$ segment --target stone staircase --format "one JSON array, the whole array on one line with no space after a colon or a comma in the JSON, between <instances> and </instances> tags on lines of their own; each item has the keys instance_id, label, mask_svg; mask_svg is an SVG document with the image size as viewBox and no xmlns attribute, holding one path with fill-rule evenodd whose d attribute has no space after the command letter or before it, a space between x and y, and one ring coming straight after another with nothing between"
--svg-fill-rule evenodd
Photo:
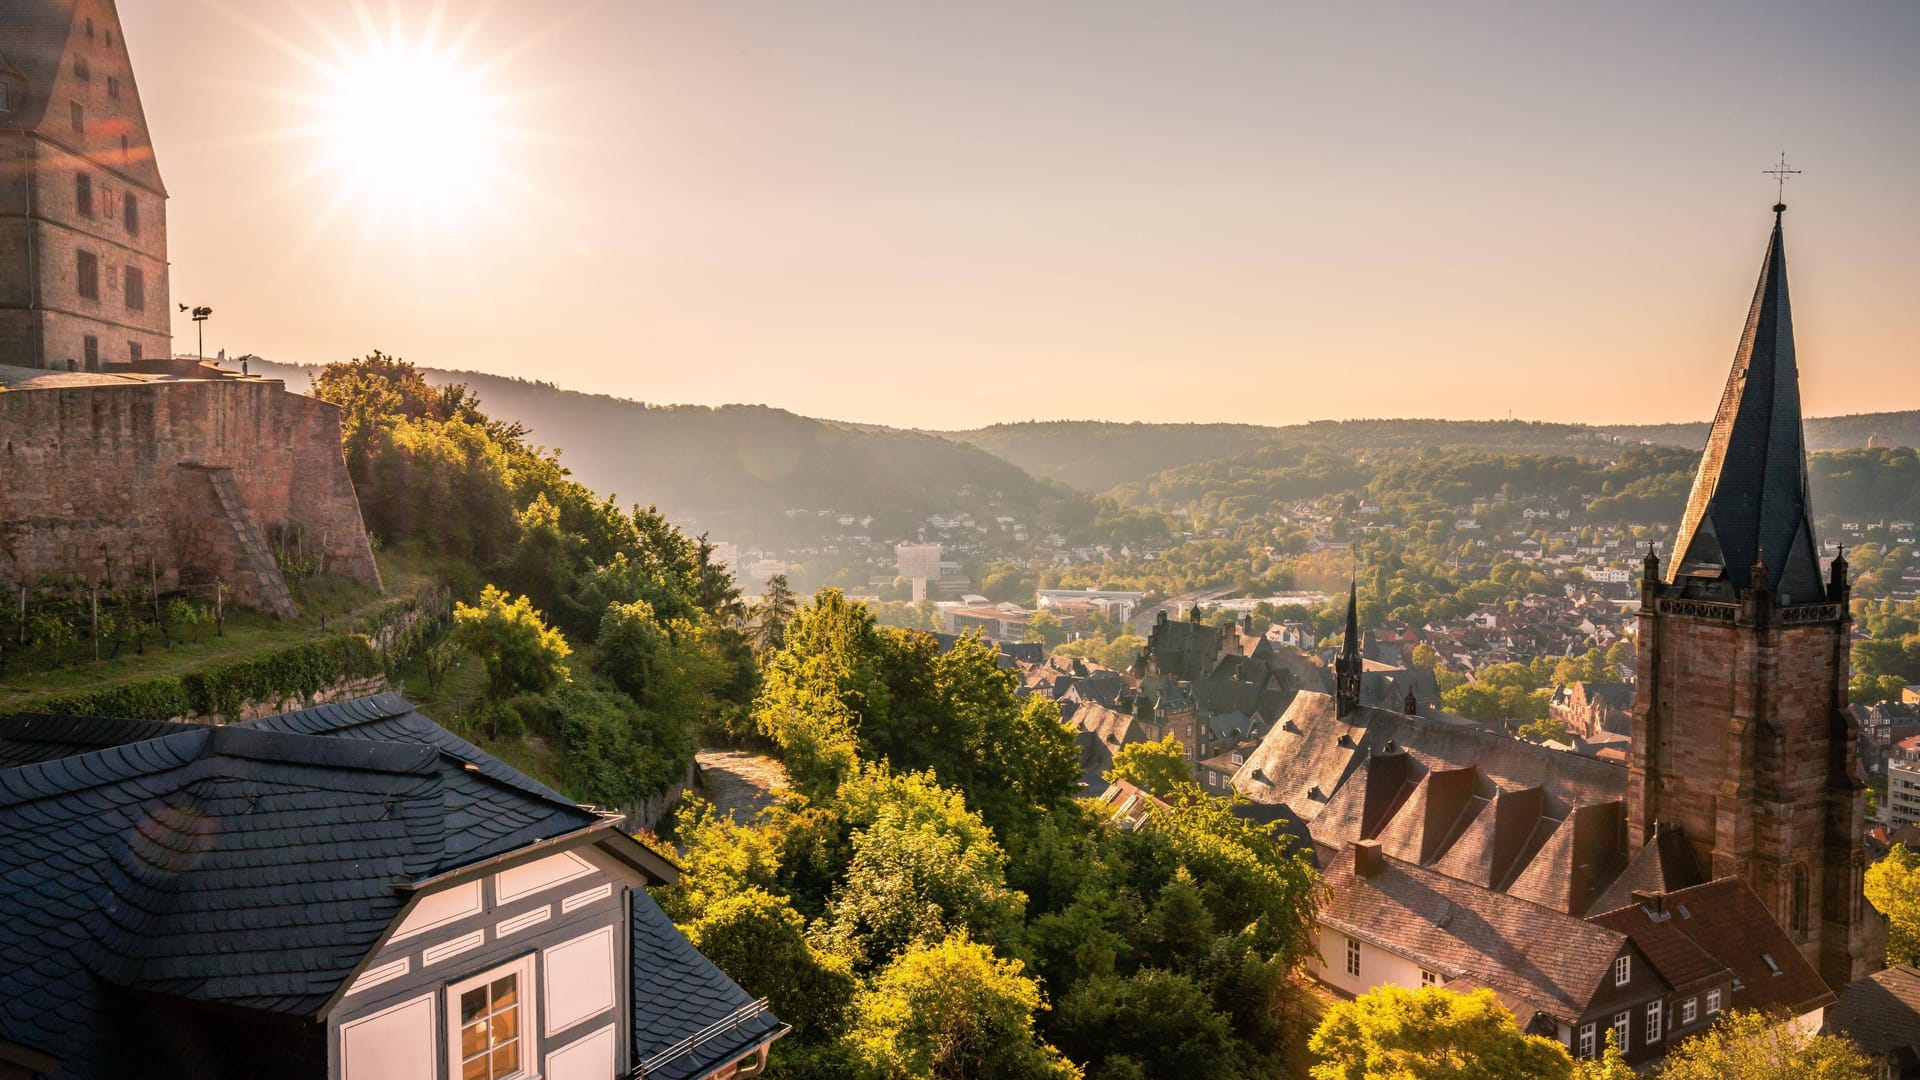
<instances>
[{"instance_id":1,"label":"stone staircase","mask_svg":"<svg viewBox=\"0 0 1920 1080\"><path fill-rule=\"evenodd\" d=\"M240 597L277 618L289 619L297 617L299 613L277 562L262 530L243 498L230 468L192 463L182 464L203 473L209 481L215 502L242 556L238 572L245 580L237 583Z\"/></svg>"}]
</instances>

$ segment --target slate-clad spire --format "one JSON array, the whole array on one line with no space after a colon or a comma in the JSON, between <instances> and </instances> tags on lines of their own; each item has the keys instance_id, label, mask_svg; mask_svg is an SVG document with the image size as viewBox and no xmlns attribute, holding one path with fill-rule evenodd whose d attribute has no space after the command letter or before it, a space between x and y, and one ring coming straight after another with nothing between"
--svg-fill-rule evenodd
<instances>
[{"instance_id":1,"label":"slate-clad spire","mask_svg":"<svg viewBox=\"0 0 1920 1080\"><path fill-rule=\"evenodd\" d=\"M1337 716L1345 717L1358 708L1364 666L1357 614L1357 582L1351 582L1346 621L1345 636L1340 656L1334 661Z\"/></svg>"},{"instance_id":2,"label":"slate-clad spire","mask_svg":"<svg viewBox=\"0 0 1920 1080\"><path fill-rule=\"evenodd\" d=\"M1780 204L1749 314L1682 523L1668 580L1702 595L1735 600L1750 588L1753 568L1765 564L1768 587L1786 603L1812 603L1825 599L1809 509L1807 470L1781 221L1784 204Z\"/></svg>"}]
</instances>

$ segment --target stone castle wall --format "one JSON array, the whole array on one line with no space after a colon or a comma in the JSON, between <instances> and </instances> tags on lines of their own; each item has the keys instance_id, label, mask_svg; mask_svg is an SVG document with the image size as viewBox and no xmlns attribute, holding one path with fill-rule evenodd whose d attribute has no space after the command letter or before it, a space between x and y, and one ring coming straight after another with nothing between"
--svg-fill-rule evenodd
<instances>
[{"instance_id":1,"label":"stone castle wall","mask_svg":"<svg viewBox=\"0 0 1920 1080\"><path fill-rule=\"evenodd\" d=\"M332 405L287 392L279 380L211 379L0 391L0 584L87 586L145 584L151 564L162 590L223 582L235 602L259 606L258 585L229 515L216 495L209 469L229 469L244 503L262 533L283 525L302 528L308 552L322 551L322 569L379 586L378 572L341 451L339 413Z\"/></svg>"}]
</instances>

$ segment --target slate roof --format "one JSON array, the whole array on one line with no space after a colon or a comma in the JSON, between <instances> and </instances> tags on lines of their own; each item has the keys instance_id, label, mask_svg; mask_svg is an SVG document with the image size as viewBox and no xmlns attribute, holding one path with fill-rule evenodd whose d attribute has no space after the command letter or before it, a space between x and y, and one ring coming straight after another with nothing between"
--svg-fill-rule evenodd
<instances>
[{"instance_id":1,"label":"slate roof","mask_svg":"<svg viewBox=\"0 0 1920 1080\"><path fill-rule=\"evenodd\" d=\"M1845 988L1827 1015L1827 1027L1850 1038L1870 1055L1901 1054L1905 1063L1913 1063L1920 1055L1920 968L1902 963L1856 981Z\"/></svg>"},{"instance_id":2,"label":"slate roof","mask_svg":"<svg viewBox=\"0 0 1920 1080\"><path fill-rule=\"evenodd\" d=\"M0 1038L64 1058L63 1078L102 1075L116 1029L105 1002L109 987L279 1015L314 1016L403 907L396 887L595 824L602 819L432 724L400 698L389 695L221 728L180 725L172 734L93 749L0 771L0 951L15 961L0 969ZM122 731L136 738L147 729L131 724Z\"/></svg>"},{"instance_id":3,"label":"slate roof","mask_svg":"<svg viewBox=\"0 0 1920 1080\"><path fill-rule=\"evenodd\" d=\"M202 726L138 719L51 716L43 714L18 714L0 719L0 769L57 759L75 754L177 733L190 727Z\"/></svg>"},{"instance_id":4,"label":"slate roof","mask_svg":"<svg viewBox=\"0 0 1920 1080\"><path fill-rule=\"evenodd\" d=\"M639 1066L632 1075L657 1080L690 1080L730 1063L787 1033L787 1027L694 948L642 888L630 890L633 911L632 938L633 1059Z\"/></svg>"},{"instance_id":5,"label":"slate roof","mask_svg":"<svg viewBox=\"0 0 1920 1080\"><path fill-rule=\"evenodd\" d=\"M1583 1016L1628 935L1383 855L1381 869L1370 876L1356 876L1351 844L1325 861L1324 878L1331 892L1319 915L1322 924L1413 959L1423 967L1452 979L1466 977L1569 1024Z\"/></svg>"},{"instance_id":6,"label":"slate roof","mask_svg":"<svg viewBox=\"0 0 1920 1080\"><path fill-rule=\"evenodd\" d=\"M1789 603L1815 603L1826 599L1811 520L1806 459L1780 205L1741 338L1673 549L1678 555L1669 566L1668 581L1692 595L1724 601L1736 600L1750 588L1750 571L1764 553L1769 587Z\"/></svg>"}]
</instances>

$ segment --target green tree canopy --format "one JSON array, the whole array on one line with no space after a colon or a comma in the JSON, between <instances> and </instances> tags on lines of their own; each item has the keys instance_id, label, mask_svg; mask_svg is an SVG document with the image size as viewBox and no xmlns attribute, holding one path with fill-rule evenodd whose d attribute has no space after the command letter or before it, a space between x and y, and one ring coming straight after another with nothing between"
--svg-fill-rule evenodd
<instances>
[{"instance_id":1,"label":"green tree canopy","mask_svg":"<svg viewBox=\"0 0 1920 1080\"><path fill-rule=\"evenodd\" d=\"M1888 919L1887 959L1889 963L1920 964L1920 854L1908 849L1904 844L1896 843L1885 857L1867 869L1864 878L1864 892L1867 900Z\"/></svg>"},{"instance_id":2,"label":"green tree canopy","mask_svg":"<svg viewBox=\"0 0 1920 1080\"><path fill-rule=\"evenodd\" d=\"M458 644L480 658L488 673L488 695L496 701L524 692L544 692L571 677L563 662L572 652L562 633L547 626L526 596L511 597L495 586L487 585L475 605L455 604L453 637Z\"/></svg>"},{"instance_id":3,"label":"green tree canopy","mask_svg":"<svg viewBox=\"0 0 1920 1080\"><path fill-rule=\"evenodd\" d=\"M999 1080L1078 1079L1080 1071L1034 1034L1034 1015L1044 1007L1039 990L1019 961L997 958L990 949L959 935L912 949L893 962L856 996L851 1040L868 1075L886 1080L921 1080L925 1078L995 1078Z\"/></svg>"},{"instance_id":4,"label":"green tree canopy","mask_svg":"<svg viewBox=\"0 0 1920 1080\"><path fill-rule=\"evenodd\" d=\"M1158 797L1167 798L1180 788L1194 784L1193 772L1187 762L1185 747L1170 733L1159 741L1131 743L1114 752L1111 768L1101 775L1110 783L1123 780L1132 783Z\"/></svg>"},{"instance_id":5,"label":"green tree canopy","mask_svg":"<svg viewBox=\"0 0 1920 1080\"><path fill-rule=\"evenodd\" d=\"M1770 1017L1754 1011L1737 1010L1726 1013L1711 1028L1672 1047L1660 1075L1663 1080L1720 1080L1734 1076L1744 1080L1871 1080L1879 1074L1871 1061L1856 1045L1842 1037L1805 1032L1788 1017Z\"/></svg>"},{"instance_id":6,"label":"green tree canopy","mask_svg":"<svg viewBox=\"0 0 1920 1080\"><path fill-rule=\"evenodd\" d=\"M1432 986L1417 991L1386 985L1330 1008L1312 1037L1311 1049L1323 1059L1310 1070L1314 1080L1565 1080L1573 1074L1573 1062L1557 1041L1521 1033L1512 1015L1488 989L1465 995Z\"/></svg>"}]
</instances>

